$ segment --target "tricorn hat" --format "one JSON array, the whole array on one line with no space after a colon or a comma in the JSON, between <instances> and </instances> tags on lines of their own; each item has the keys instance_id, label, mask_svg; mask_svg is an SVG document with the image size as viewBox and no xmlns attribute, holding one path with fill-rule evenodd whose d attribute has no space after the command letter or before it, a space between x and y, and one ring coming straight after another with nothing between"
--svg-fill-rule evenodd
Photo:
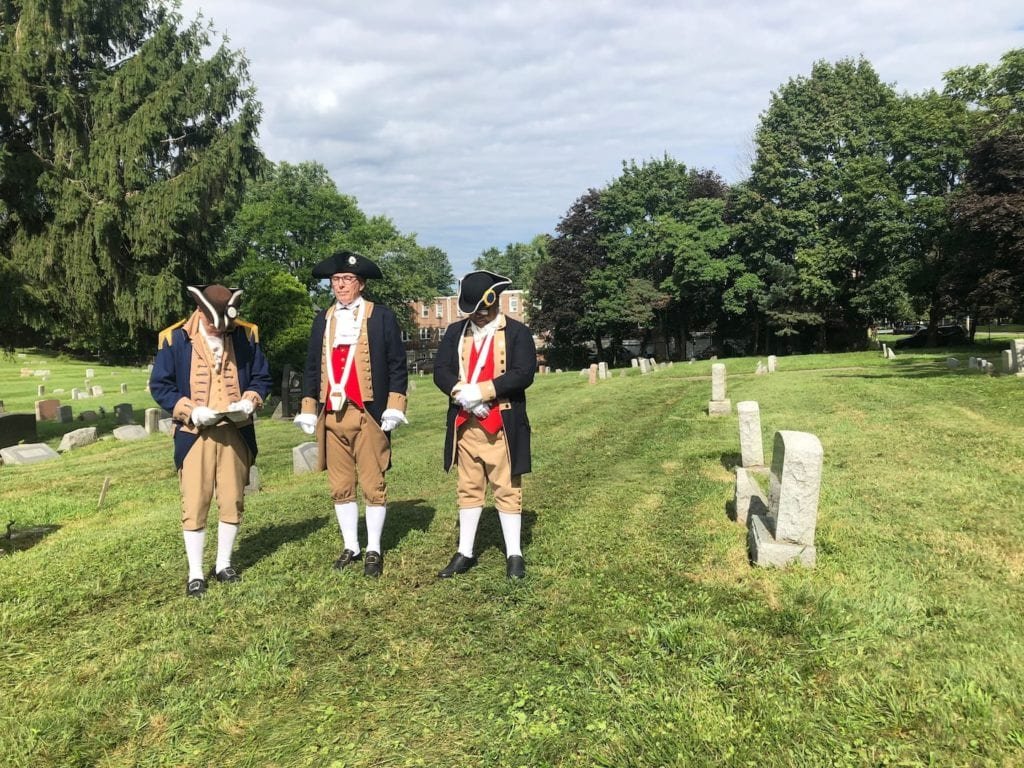
<instances>
[{"instance_id":1,"label":"tricorn hat","mask_svg":"<svg viewBox=\"0 0 1024 768\"><path fill-rule=\"evenodd\" d=\"M383 277L382 273L377 264L360 254L350 251L339 251L315 265L312 271L312 276L323 279L329 279L332 275L342 273L350 273L363 278L375 278L379 279Z\"/></svg>"},{"instance_id":2,"label":"tricorn hat","mask_svg":"<svg viewBox=\"0 0 1024 768\"><path fill-rule=\"evenodd\" d=\"M231 289L219 284L206 284L186 287L196 302L200 310L215 329L222 333L230 329L238 316L238 307L242 293L242 289Z\"/></svg>"},{"instance_id":3,"label":"tricorn hat","mask_svg":"<svg viewBox=\"0 0 1024 768\"><path fill-rule=\"evenodd\" d=\"M458 304L460 310L467 314L472 314L482 307L487 309L496 303L501 292L508 288L511 284L511 279L486 270L479 270L466 274L463 278L460 285Z\"/></svg>"}]
</instances>

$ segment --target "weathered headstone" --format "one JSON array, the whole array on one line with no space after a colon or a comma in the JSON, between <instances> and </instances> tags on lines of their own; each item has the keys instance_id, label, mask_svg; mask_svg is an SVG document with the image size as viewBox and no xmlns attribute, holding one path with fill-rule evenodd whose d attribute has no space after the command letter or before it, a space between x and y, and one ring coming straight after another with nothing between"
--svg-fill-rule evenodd
<instances>
[{"instance_id":1,"label":"weathered headstone","mask_svg":"<svg viewBox=\"0 0 1024 768\"><path fill-rule=\"evenodd\" d=\"M639 370L642 375L647 375L650 371L649 365L649 361L645 358L641 358L639 361Z\"/></svg>"},{"instance_id":2,"label":"weathered headstone","mask_svg":"<svg viewBox=\"0 0 1024 768\"><path fill-rule=\"evenodd\" d=\"M44 400L39 400L35 402L35 413L37 421L59 421L61 404L60 400L54 399L46 399Z\"/></svg>"},{"instance_id":3,"label":"weathered headstone","mask_svg":"<svg viewBox=\"0 0 1024 768\"><path fill-rule=\"evenodd\" d=\"M41 384L37 386L37 397L41 397L45 394L46 386Z\"/></svg>"},{"instance_id":4,"label":"weathered headstone","mask_svg":"<svg viewBox=\"0 0 1024 768\"><path fill-rule=\"evenodd\" d=\"M318 450L316 442L306 442L294 447L293 450L293 470L295 475L318 471Z\"/></svg>"},{"instance_id":5,"label":"weathered headstone","mask_svg":"<svg viewBox=\"0 0 1024 768\"><path fill-rule=\"evenodd\" d=\"M78 419L81 421L89 422L93 422L98 421L99 417L95 411L89 410L84 410L79 414Z\"/></svg>"},{"instance_id":6,"label":"weathered headstone","mask_svg":"<svg viewBox=\"0 0 1024 768\"><path fill-rule=\"evenodd\" d=\"M158 424L159 430L161 433L174 436L174 422L172 418L164 418L159 420Z\"/></svg>"},{"instance_id":7,"label":"weathered headstone","mask_svg":"<svg viewBox=\"0 0 1024 768\"><path fill-rule=\"evenodd\" d=\"M782 567L794 561L812 568L816 561L815 535L823 458L822 446L817 437L809 433L790 431L780 431L775 434L769 493L768 514L751 516L748 534L748 544L751 561L755 564Z\"/></svg>"},{"instance_id":8,"label":"weathered headstone","mask_svg":"<svg viewBox=\"0 0 1024 768\"><path fill-rule=\"evenodd\" d=\"M287 365L283 367L281 389L281 401L274 413L276 417L279 411L281 418L292 419L301 411L302 389L302 371Z\"/></svg>"},{"instance_id":9,"label":"weathered headstone","mask_svg":"<svg viewBox=\"0 0 1024 768\"><path fill-rule=\"evenodd\" d=\"M128 403L122 403L114 405L116 423L122 425L134 424L134 412L132 404Z\"/></svg>"},{"instance_id":10,"label":"weathered headstone","mask_svg":"<svg viewBox=\"0 0 1024 768\"><path fill-rule=\"evenodd\" d=\"M886 344L882 343L881 346L881 353L883 358L888 358L888 348Z\"/></svg>"},{"instance_id":11,"label":"weathered headstone","mask_svg":"<svg viewBox=\"0 0 1024 768\"><path fill-rule=\"evenodd\" d=\"M972 356L968 358L968 369L978 369L978 359Z\"/></svg>"},{"instance_id":12,"label":"weathered headstone","mask_svg":"<svg viewBox=\"0 0 1024 768\"><path fill-rule=\"evenodd\" d=\"M598 376L598 364L590 364L588 371L588 380L589 384L596 384Z\"/></svg>"},{"instance_id":13,"label":"weathered headstone","mask_svg":"<svg viewBox=\"0 0 1024 768\"><path fill-rule=\"evenodd\" d=\"M128 391L128 387L127 383L121 383L120 386L120 393L127 393Z\"/></svg>"},{"instance_id":14,"label":"weathered headstone","mask_svg":"<svg viewBox=\"0 0 1024 768\"><path fill-rule=\"evenodd\" d=\"M117 440L126 441L132 441L144 439L149 436L144 427L136 424L130 424L117 427L113 431L113 435Z\"/></svg>"},{"instance_id":15,"label":"weathered headstone","mask_svg":"<svg viewBox=\"0 0 1024 768\"><path fill-rule=\"evenodd\" d=\"M60 407L59 420L62 423L69 423L73 422L73 410L71 405L63 405Z\"/></svg>"},{"instance_id":16,"label":"weathered headstone","mask_svg":"<svg viewBox=\"0 0 1024 768\"><path fill-rule=\"evenodd\" d=\"M886 347L886 359L896 359L896 354L894 350L890 347Z\"/></svg>"},{"instance_id":17,"label":"weathered headstone","mask_svg":"<svg viewBox=\"0 0 1024 768\"><path fill-rule=\"evenodd\" d=\"M86 371L85 375L86 379L91 379L95 378L95 373L94 369L90 368L87 368Z\"/></svg>"},{"instance_id":18,"label":"weathered headstone","mask_svg":"<svg viewBox=\"0 0 1024 768\"><path fill-rule=\"evenodd\" d=\"M14 445L0 449L0 459L7 465L27 465L56 459L60 456L51 448L44 443L28 443L19 445Z\"/></svg>"},{"instance_id":19,"label":"weathered headstone","mask_svg":"<svg viewBox=\"0 0 1024 768\"><path fill-rule=\"evenodd\" d=\"M608 371L608 363L603 361L598 364L598 376L601 380L605 380L609 378Z\"/></svg>"},{"instance_id":20,"label":"weathered headstone","mask_svg":"<svg viewBox=\"0 0 1024 768\"><path fill-rule=\"evenodd\" d=\"M1010 348L1013 365L1013 372L1019 376L1024 376L1024 339L1013 339Z\"/></svg>"},{"instance_id":21,"label":"weathered headstone","mask_svg":"<svg viewBox=\"0 0 1024 768\"><path fill-rule=\"evenodd\" d=\"M251 465L249 472L248 481L243 490L243 494L247 495L259 492L261 488L260 474L257 465Z\"/></svg>"},{"instance_id":22,"label":"weathered headstone","mask_svg":"<svg viewBox=\"0 0 1024 768\"><path fill-rule=\"evenodd\" d=\"M144 427L148 435L159 432L159 423L162 413L160 408L147 408L144 413Z\"/></svg>"},{"instance_id":23,"label":"weathered headstone","mask_svg":"<svg viewBox=\"0 0 1024 768\"><path fill-rule=\"evenodd\" d=\"M95 397L101 396L105 393L102 387L103 386L95 385L90 388L90 394Z\"/></svg>"},{"instance_id":24,"label":"weathered headstone","mask_svg":"<svg viewBox=\"0 0 1024 768\"><path fill-rule=\"evenodd\" d=\"M754 473L743 467L736 467L734 502L734 521L747 525L754 515L766 515L768 511L768 504Z\"/></svg>"},{"instance_id":25,"label":"weathered headstone","mask_svg":"<svg viewBox=\"0 0 1024 768\"><path fill-rule=\"evenodd\" d=\"M636 368L640 367L639 366L639 362L637 358L631 358L631 367Z\"/></svg>"},{"instance_id":26,"label":"weathered headstone","mask_svg":"<svg viewBox=\"0 0 1024 768\"><path fill-rule=\"evenodd\" d=\"M72 388L71 393L71 400L77 400L82 399L82 390L76 388Z\"/></svg>"},{"instance_id":27,"label":"weathered headstone","mask_svg":"<svg viewBox=\"0 0 1024 768\"><path fill-rule=\"evenodd\" d=\"M764 458L759 409L759 404L755 401L740 401L737 406L742 467L750 469L764 467Z\"/></svg>"},{"instance_id":28,"label":"weathered headstone","mask_svg":"<svg viewBox=\"0 0 1024 768\"><path fill-rule=\"evenodd\" d=\"M715 362L712 366L712 394L711 399L708 404L708 414L711 416L731 415L731 401L726 398L726 368L725 364Z\"/></svg>"},{"instance_id":29,"label":"weathered headstone","mask_svg":"<svg viewBox=\"0 0 1024 768\"><path fill-rule=\"evenodd\" d=\"M1007 349L1002 351L1002 359L1001 359L1003 371L1006 373L1013 373L1013 362L1011 350Z\"/></svg>"},{"instance_id":30,"label":"weathered headstone","mask_svg":"<svg viewBox=\"0 0 1024 768\"><path fill-rule=\"evenodd\" d=\"M22 441L33 443L38 440L37 431L37 420L34 414L20 413L6 413L0 413L0 448L16 445Z\"/></svg>"},{"instance_id":31,"label":"weathered headstone","mask_svg":"<svg viewBox=\"0 0 1024 768\"><path fill-rule=\"evenodd\" d=\"M768 373L767 369L759 359L756 368L755 375L763 375Z\"/></svg>"},{"instance_id":32,"label":"weathered headstone","mask_svg":"<svg viewBox=\"0 0 1024 768\"><path fill-rule=\"evenodd\" d=\"M767 359L768 360L767 367L769 373L774 373L777 369L777 355L769 355Z\"/></svg>"},{"instance_id":33,"label":"weathered headstone","mask_svg":"<svg viewBox=\"0 0 1024 768\"><path fill-rule=\"evenodd\" d=\"M97 438L97 427L85 427L65 433L57 450L61 453L96 442Z\"/></svg>"},{"instance_id":34,"label":"weathered headstone","mask_svg":"<svg viewBox=\"0 0 1024 768\"><path fill-rule=\"evenodd\" d=\"M958 358L953 357L949 357L946 361L947 367L951 369L958 368L960 367L960 362Z\"/></svg>"}]
</instances>

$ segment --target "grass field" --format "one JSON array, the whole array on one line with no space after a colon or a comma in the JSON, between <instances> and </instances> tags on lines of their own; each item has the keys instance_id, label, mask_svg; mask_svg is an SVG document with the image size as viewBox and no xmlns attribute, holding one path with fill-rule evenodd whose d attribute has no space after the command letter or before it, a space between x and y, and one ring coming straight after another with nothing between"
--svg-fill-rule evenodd
<instances>
[{"instance_id":1,"label":"grass field","mask_svg":"<svg viewBox=\"0 0 1024 768\"><path fill-rule=\"evenodd\" d=\"M341 546L323 475L293 475L291 448L306 439L290 422L258 421L263 491L249 498L235 561L245 580L190 601L183 594L186 573L170 440L162 434L134 444L104 440L43 465L0 468L0 515L20 527L57 526L35 546L0 558L0 751L5 766L820 766L1024 766L1024 553L1018 505L1024 494L1024 379L945 367L946 356L979 355L979 350L919 350L886 362L877 352L779 358L778 373L755 377L756 358L725 360L731 402L758 400L768 461L776 429L812 431L825 447L815 569L767 570L748 565L745 529L726 517L739 450L736 417L708 418L711 363L678 364L643 378L633 370L593 386L575 372L539 377L529 392L535 471L525 479L524 549L530 573L523 583L506 582L497 515L488 507L477 539L480 567L449 582L434 578L456 545L455 481L440 470L444 400L427 378L416 378L407 425L395 433L384 575L378 582L330 568ZM22 367L51 370L49 389L81 386L86 364L34 355L0 362L0 396L8 410L32 410L38 379L18 375ZM109 396L75 405L149 407L144 370L94 367ZM40 436L52 445L73 425L44 425ZM113 480L101 509L96 504L105 477ZM998 363L998 345L980 351Z\"/></svg>"}]
</instances>

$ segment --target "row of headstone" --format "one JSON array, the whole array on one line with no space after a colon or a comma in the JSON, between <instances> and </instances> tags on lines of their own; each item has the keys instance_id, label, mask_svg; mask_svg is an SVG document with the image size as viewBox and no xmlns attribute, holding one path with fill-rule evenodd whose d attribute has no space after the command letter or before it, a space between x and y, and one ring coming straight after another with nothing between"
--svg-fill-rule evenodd
<instances>
[{"instance_id":1,"label":"row of headstone","mask_svg":"<svg viewBox=\"0 0 1024 768\"><path fill-rule=\"evenodd\" d=\"M35 417L37 421L50 421L62 423L71 423L74 419L71 405L61 405L61 401L57 399L44 399L35 402ZM117 423L124 425L134 423L134 411L131 403L121 403L114 406L115 414ZM87 420L83 414L95 412L89 411L83 411L80 415L80 420ZM88 420L95 420L95 415L88 417Z\"/></svg>"},{"instance_id":2,"label":"row of headstone","mask_svg":"<svg viewBox=\"0 0 1024 768\"><path fill-rule=\"evenodd\" d=\"M970 369L979 370L985 373L991 374L995 374L995 365L990 361L984 358L976 357L968 357L968 368Z\"/></svg>"},{"instance_id":3,"label":"row of headstone","mask_svg":"<svg viewBox=\"0 0 1024 768\"><path fill-rule=\"evenodd\" d=\"M737 404L742 465L736 468L733 510L735 520L748 527L747 545L751 562L756 565L782 567L795 562L812 568L816 562L815 534L823 459L823 449L817 437L809 433L782 430L775 433L769 481L769 493L766 499L756 476L765 472L758 402L744 401Z\"/></svg>"}]
</instances>

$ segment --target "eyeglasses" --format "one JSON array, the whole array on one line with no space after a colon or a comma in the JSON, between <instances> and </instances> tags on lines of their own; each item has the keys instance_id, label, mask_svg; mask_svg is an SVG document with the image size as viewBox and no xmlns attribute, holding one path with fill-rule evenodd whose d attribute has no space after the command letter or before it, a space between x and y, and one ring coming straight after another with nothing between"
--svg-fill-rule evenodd
<instances>
[{"instance_id":1,"label":"eyeglasses","mask_svg":"<svg viewBox=\"0 0 1024 768\"><path fill-rule=\"evenodd\" d=\"M349 274L343 274L341 275L335 275L330 278L331 284L351 284L358 281L359 278L355 275Z\"/></svg>"}]
</instances>

